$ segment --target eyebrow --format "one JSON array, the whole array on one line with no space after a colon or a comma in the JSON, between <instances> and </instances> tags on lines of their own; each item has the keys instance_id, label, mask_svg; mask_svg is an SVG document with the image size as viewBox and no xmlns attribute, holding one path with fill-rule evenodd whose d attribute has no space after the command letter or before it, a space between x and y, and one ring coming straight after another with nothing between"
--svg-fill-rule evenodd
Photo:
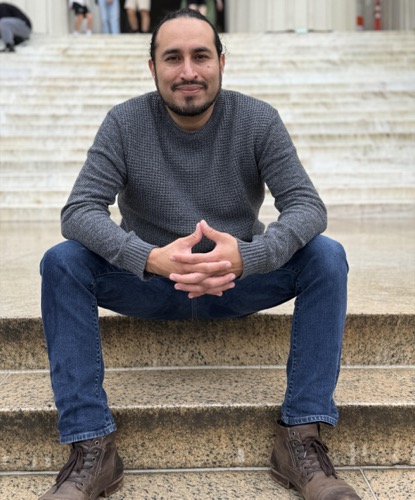
<instances>
[{"instance_id":1,"label":"eyebrow","mask_svg":"<svg viewBox=\"0 0 415 500\"><path fill-rule=\"evenodd\" d=\"M161 55L163 57L173 54L178 54L182 53L182 50L178 48L173 48L169 49L164 50ZM207 47L202 46L191 50L191 52L195 53L199 53L203 52L211 54L213 53L213 51Z\"/></svg>"}]
</instances>

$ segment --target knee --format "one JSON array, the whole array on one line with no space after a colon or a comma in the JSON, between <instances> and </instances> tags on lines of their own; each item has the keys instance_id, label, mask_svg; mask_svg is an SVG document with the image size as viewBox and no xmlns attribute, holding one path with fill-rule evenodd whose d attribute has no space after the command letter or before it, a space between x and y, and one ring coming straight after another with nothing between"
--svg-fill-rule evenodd
<instances>
[{"instance_id":1,"label":"knee","mask_svg":"<svg viewBox=\"0 0 415 500\"><path fill-rule=\"evenodd\" d=\"M317 272L331 278L338 277L346 277L348 272L348 266L346 254L344 247L337 241L321 235L315 238L308 244L311 255L310 261Z\"/></svg>"},{"instance_id":2,"label":"knee","mask_svg":"<svg viewBox=\"0 0 415 500\"><path fill-rule=\"evenodd\" d=\"M81 262L82 250L84 247L75 241L69 240L56 245L46 251L40 263L40 273L44 280L50 277L56 277L61 274L67 269L73 268Z\"/></svg>"}]
</instances>

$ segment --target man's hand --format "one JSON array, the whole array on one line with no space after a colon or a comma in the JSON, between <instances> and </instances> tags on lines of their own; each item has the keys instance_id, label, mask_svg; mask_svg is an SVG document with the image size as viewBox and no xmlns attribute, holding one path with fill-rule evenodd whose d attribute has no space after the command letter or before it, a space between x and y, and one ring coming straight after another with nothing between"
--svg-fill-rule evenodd
<instances>
[{"instance_id":1,"label":"man's hand","mask_svg":"<svg viewBox=\"0 0 415 500\"><path fill-rule=\"evenodd\" d=\"M237 240L231 235L214 230L204 220L197 224L195 232L188 236L177 240L164 247L153 249L148 256L146 271L167 277L176 282L175 289L188 292L189 298L194 298L207 294L221 296L223 292L234 287L234 281L236 277L242 274L242 261L238 247ZM203 235L216 243L215 247L210 253L192 253L192 248L201 241Z\"/></svg>"}]
</instances>

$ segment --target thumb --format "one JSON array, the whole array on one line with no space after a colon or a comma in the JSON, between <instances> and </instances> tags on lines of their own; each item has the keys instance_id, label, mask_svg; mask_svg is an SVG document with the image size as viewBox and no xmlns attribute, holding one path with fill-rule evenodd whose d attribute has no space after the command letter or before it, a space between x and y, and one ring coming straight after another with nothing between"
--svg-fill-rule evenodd
<instances>
[{"instance_id":1,"label":"thumb","mask_svg":"<svg viewBox=\"0 0 415 500\"><path fill-rule=\"evenodd\" d=\"M222 240L222 237L223 233L214 229L214 228L210 227L206 221L202 220L199 224L202 232L204 236L213 241L217 243L221 240Z\"/></svg>"},{"instance_id":2,"label":"thumb","mask_svg":"<svg viewBox=\"0 0 415 500\"><path fill-rule=\"evenodd\" d=\"M195 231L186 237L184 238L191 248L192 247L196 245L196 244L200 242L203 236L203 233L199 222L196 226Z\"/></svg>"}]
</instances>

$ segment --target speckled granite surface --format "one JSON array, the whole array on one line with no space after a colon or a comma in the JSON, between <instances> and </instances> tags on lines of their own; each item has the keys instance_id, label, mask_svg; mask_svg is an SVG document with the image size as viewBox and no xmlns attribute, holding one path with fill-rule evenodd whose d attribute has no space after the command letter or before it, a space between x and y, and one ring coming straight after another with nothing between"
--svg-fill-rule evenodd
<instances>
[{"instance_id":1,"label":"speckled granite surface","mask_svg":"<svg viewBox=\"0 0 415 500\"><path fill-rule=\"evenodd\" d=\"M285 490L272 480L266 470L254 471L215 471L193 472L183 471L163 473L126 474L123 487L109 498L113 500L268 500L272 499L285 500L298 500L302 497L293 490ZM363 500L412 500L415 480L415 469L373 470L355 469L357 470L341 470L339 475L352 485ZM54 476L48 475L16 476L0 476L0 499L5 500L35 500L54 483Z\"/></svg>"},{"instance_id":2,"label":"speckled granite surface","mask_svg":"<svg viewBox=\"0 0 415 500\"><path fill-rule=\"evenodd\" d=\"M268 465L275 423L285 390L285 368L274 369L244 368L219 368L215 369L154 370L108 370L105 384L111 406L119 428L117 439L127 469L210 467L255 467ZM414 465L413 443L408 436L415 435L415 402L412 396L414 373L412 368L344 368L341 373L336 395L341 417L338 426L334 429L324 426L323 435L331 451L331 456L335 465L389 465L398 463ZM56 431L56 416L47 371L40 372L10 373L0 386L0 399L2 403L0 426L4 429L0 436L0 470L40 470L59 469L66 460L67 448L59 446Z\"/></svg>"}]
</instances>

